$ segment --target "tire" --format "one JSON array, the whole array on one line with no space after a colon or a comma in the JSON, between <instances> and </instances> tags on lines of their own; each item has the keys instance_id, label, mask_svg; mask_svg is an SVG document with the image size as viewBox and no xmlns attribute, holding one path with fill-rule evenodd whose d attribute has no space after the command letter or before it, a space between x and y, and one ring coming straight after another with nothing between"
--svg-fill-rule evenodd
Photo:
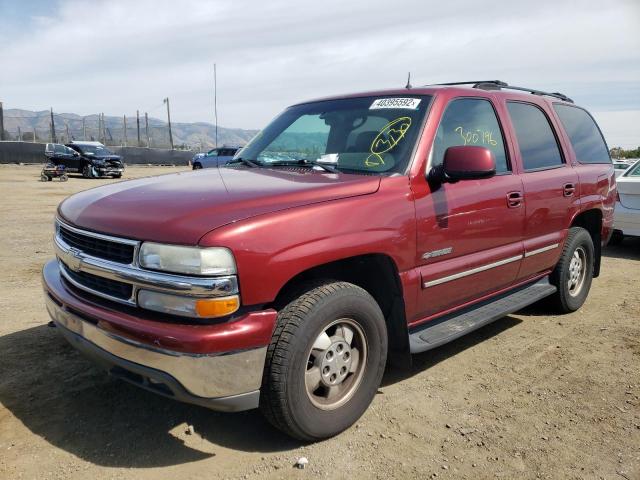
<instances>
[{"instance_id":1,"label":"tire","mask_svg":"<svg viewBox=\"0 0 640 480\"><path fill-rule=\"evenodd\" d=\"M551 283L557 287L557 292L549 298L560 313L568 313L578 310L586 300L592 282L594 263L594 247L592 238L588 231L580 227L571 227L560 259L550 277Z\"/></svg>"},{"instance_id":2,"label":"tire","mask_svg":"<svg viewBox=\"0 0 640 480\"><path fill-rule=\"evenodd\" d=\"M62 182L66 182L68 180L68 176L65 174L64 174L60 176L60 181Z\"/></svg>"},{"instance_id":3,"label":"tire","mask_svg":"<svg viewBox=\"0 0 640 480\"><path fill-rule=\"evenodd\" d=\"M116 174L112 176L114 177L112 178L118 179L122 177L122 175L120 174Z\"/></svg>"},{"instance_id":4,"label":"tire","mask_svg":"<svg viewBox=\"0 0 640 480\"><path fill-rule=\"evenodd\" d=\"M201 164L199 163L194 163L193 166L193 170L203 169L201 168L203 168Z\"/></svg>"},{"instance_id":5,"label":"tire","mask_svg":"<svg viewBox=\"0 0 640 480\"><path fill-rule=\"evenodd\" d=\"M383 375L387 356L387 333L384 317L378 305L368 292L351 283L327 281L310 287L280 311L272 339L267 351L260 398L260 409L269 422L284 433L303 441L315 441L331 437L343 431L355 423L366 410L375 396Z\"/></svg>"},{"instance_id":6,"label":"tire","mask_svg":"<svg viewBox=\"0 0 640 480\"><path fill-rule=\"evenodd\" d=\"M49 181L50 181L50 178L46 175L43 173L40 177L40 181L44 182Z\"/></svg>"},{"instance_id":7,"label":"tire","mask_svg":"<svg viewBox=\"0 0 640 480\"><path fill-rule=\"evenodd\" d=\"M91 166L89 164L85 164L82 171L82 174L84 178L93 178L93 175Z\"/></svg>"},{"instance_id":8,"label":"tire","mask_svg":"<svg viewBox=\"0 0 640 480\"><path fill-rule=\"evenodd\" d=\"M614 230L612 234L608 243L609 246L613 246L620 245L624 239L624 236L622 231L618 230Z\"/></svg>"}]
</instances>

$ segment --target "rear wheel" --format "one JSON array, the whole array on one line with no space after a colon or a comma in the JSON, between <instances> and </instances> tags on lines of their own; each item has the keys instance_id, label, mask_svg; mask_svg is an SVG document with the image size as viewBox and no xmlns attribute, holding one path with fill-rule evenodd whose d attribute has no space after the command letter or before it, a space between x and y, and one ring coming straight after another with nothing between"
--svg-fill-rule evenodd
<instances>
[{"instance_id":1,"label":"rear wheel","mask_svg":"<svg viewBox=\"0 0 640 480\"><path fill-rule=\"evenodd\" d=\"M551 298L560 312L565 313L572 312L580 308L586 300L592 282L594 263L594 247L592 238L588 231L580 227L571 227L560 259L551 275L551 281L557 287L557 291Z\"/></svg>"},{"instance_id":2,"label":"rear wheel","mask_svg":"<svg viewBox=\"0 0 640 480\"><path fill-rule=\"evenodd\" d=\"M387 348L387 337L384 317L377 303L366 291L355 285L344 282L327 282L311 288L287 305L279 314L275 331L267 353L260 402L261 411L273 425L287 434L304 441L320 440L338 434L353 424L369 406L380 384L386 362Z\"/></svg>"},{"instance_id":3,"label":"rear wheel","mask_svg":"<svg viewBox=\"0 0 640 480\"><path fill-rule=\"evenodd\" d=\"M203 169L202 164L198 163L194 163L193 166L193 170Z\"/></svg>"}]
</instances>

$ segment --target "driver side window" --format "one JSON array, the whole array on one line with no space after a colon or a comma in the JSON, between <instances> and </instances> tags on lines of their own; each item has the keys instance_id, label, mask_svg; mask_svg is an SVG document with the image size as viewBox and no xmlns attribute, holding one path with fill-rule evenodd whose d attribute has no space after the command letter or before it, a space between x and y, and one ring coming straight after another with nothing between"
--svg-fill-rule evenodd
<instances>
[{"instance_id":1,"label":"driver side window","mask_svg":"<svg viewBox=\"0 0 640 480\"><path fill-rule=\"evenodd\" d=\"M485 147L492 151L495 157L497 174L509 172L510 168L507 161L502 132L492 105L488 100L479 98L459 98L450 102L443 115L435 137L432 153L431 167L442 164L446 149L453 146L473 145Z\"/></svg>"}]
</instances>

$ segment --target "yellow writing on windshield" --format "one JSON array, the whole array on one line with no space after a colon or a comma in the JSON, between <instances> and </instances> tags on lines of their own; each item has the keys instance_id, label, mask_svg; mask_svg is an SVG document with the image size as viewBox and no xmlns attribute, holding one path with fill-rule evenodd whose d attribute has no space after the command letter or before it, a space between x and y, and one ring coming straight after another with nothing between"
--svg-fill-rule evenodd
<instances>
[{"instance_id":1,"label":"yellow writing on windshield","mask_svg":"<svg viewBox=\"0 0 640 480\"><path fill-rule=\"evenodd\" d=\"M370 154L366 159L364 164L368 167L376 167L384 164L383 154L388 152L394 148L406 134L411 125L411 118L404 116L391 121L385 125L371 143L370 150Z\"/></svg>"}]
</instances>

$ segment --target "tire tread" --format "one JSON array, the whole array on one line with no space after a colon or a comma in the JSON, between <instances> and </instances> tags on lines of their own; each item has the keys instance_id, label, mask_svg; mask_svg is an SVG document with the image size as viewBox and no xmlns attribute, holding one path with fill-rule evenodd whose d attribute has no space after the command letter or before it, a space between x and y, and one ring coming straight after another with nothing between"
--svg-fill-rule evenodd
<instances>
[{"instance_id":1,"label":"tire tread","mask_svg":"<svg viewBox=\"0 0 640 480\"><path fill-rule=\"evenodd\" d=\"M304 315L309 314L319 302L343 290L352 289L357 289L368 295L366 291L355 285L343 281L322 280L307 284L303 293L283 308L279 313L273 335L267 350L261 390L260 405L261 412L270 423L280 430L302 440L309 441L316 440L299 429L291 416L287 403L286 390L286 380L290 365L288 352L292 346L305 321Z\"/></svg>"}]
</instances>

